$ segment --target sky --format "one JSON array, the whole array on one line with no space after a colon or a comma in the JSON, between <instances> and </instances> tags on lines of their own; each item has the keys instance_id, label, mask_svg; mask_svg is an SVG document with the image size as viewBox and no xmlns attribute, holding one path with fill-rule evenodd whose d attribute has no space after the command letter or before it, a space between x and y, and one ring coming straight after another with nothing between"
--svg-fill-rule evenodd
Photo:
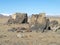
<instances>
[{"instance_id":1,"label":"sky","mask_svg":"<svg viewBox=\"0 0 60 45\"><path fill-rule=\"evenodd\" d=\"M46 13L48 15L55 15L53 16L57 15L56 16L60 15L60 0L0 0L0 13L3 14L12 14L17 12L26 13L29 15L33 14Z\"/></svg>"}]
</instances>

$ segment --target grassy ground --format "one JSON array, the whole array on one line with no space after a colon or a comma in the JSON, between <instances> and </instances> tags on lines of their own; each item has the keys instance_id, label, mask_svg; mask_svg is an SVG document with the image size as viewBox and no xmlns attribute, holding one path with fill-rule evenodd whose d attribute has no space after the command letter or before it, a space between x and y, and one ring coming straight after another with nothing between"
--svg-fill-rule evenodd
<instances>
[{"instance_id":1,"label":"grassy ground","mask_svg":"<svg viewBox=\"0 0 60 45\"><path fill-rule=\"evenodd\" d=\"M28 27L28 25L24 25L20 24L21 25L17 24L7 25L0 24L0 45L60 45L60 32L59 31L57 32L50 31L42 33L40 32L29 32L23 33L11 32L7 30L11 28L14 27L23 27L21 26L25 27L23 26ZM22 34L27 36L19 38L18 39L17 34ZM4 22L7 21L7 19L4 19L0 22ZM1 20L1 19L0 18L0 20ZM4 21L4 20L5 20L6 21Z\"/></svg>"}]
</instances>

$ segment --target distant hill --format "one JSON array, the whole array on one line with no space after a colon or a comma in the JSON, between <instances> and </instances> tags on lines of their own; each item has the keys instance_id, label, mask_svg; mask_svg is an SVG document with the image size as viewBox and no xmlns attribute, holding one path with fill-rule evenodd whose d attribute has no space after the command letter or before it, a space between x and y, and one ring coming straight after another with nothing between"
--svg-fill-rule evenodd
<instances>
[{"instance_id":1,"label":"distant hill","mask_svg":"<svg viewBox=\"0 0 60 45\"><path fill-rule=\"evenodd\" d=\"M9 18L11 16L6 16L2 14L0 14L0 18Z\"/></svg>"},{"instance_id":2,"label":"distant hill","mask_svg":"<svg viewBox=\"0 0 60 45\"><path fill-rule=\"evenodd\" d=\"M60 16L45 16L48 18L60 18Z\"/></svg>"}]
</instances>

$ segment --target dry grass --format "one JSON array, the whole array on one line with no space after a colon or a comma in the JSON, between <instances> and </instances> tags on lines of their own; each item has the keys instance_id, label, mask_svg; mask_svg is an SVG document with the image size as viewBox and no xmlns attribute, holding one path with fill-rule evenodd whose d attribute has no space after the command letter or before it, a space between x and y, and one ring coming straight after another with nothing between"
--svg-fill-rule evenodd
<instances>
[{"instance_id":1,"label":"dry grass","mask_svg":"<svg viewBox=\"0 0 60 45\"><path fill-rule=\"evenodd\" d=\"M23 34L27 36L26 37L18 38L17 35L18 33L16 32L10 32L7 30L13 27L20 27L25 26L26 28L26 25L19 24L21 25L17 24L13 24L11 25L0 25L0 45L60 45L60 33L59 35L60 31L59 33L51 31L45 32L44 33L38 32L31 32L21 33L18 34ZM2 23L4 20L3 18ZM0 18L0 20L1 20L1 19ZM28 25L27 26L28 28Z\"/></svg>"},{"instance_id":2,"label":"dry grass","mask_svg":"<svg viewBox=\"0 0 60 45\"><path fill-rule=\"evenodd\" d=\"M50 19L49 17L50 21L57 20L60 24L60 17L50 17Z\"/></svg>"}]
</instances>

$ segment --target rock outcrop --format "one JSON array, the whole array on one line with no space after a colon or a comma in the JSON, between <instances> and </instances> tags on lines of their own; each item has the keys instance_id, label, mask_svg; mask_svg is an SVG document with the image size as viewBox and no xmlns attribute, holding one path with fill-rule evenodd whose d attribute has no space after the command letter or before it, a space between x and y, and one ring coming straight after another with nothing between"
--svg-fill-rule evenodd
<instances>
[{"instance_id":1,"label":"rock outcrop","mask_svg":"<svg viewBox=\"0 0 60 45\"><path fill-rule=\"evenodd\" d=\"M13 23L27 23L28 17L26 13L16 13L11 16L12 17L8 20L8 24L9 22L10 24Z\"/></svg>"}]
</instances>

